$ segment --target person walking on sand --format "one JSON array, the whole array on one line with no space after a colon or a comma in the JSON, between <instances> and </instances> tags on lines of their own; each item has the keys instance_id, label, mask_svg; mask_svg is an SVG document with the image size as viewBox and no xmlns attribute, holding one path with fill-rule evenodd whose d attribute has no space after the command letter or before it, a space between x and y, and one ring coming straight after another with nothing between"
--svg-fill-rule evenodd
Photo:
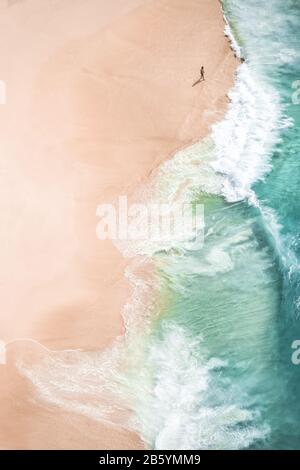
<instances>
[{"instance_id":1,"label":"person walking on sand","mask_svg":"<svg viewBox=\"0 0 300 470\"><path fill-rule=\"evenodd\" d=\"M205 75L204 66L201 66L200 73L200 78L191 86L193 87L203 81L205 81Z\"/></svg>"},{"instance_id":2,"label":"person walking on sand","mask_svg":"<svg viewBox=\"0 0 300 470\"><path fill-rule=\"evenodd\" d=\"M205 72L204 70L204 66L201 66L200 73L200 78L201 82L203 79L205 82L205 75L204 77Z\"/></svg>"}]
</instances>

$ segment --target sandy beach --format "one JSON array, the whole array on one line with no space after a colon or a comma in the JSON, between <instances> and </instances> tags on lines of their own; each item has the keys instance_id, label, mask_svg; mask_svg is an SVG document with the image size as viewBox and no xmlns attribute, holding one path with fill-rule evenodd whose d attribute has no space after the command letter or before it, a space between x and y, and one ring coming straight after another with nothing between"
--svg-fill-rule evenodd
<instances>
[{"instance_id":1,"label":"sandy beach","mask_svg":"<svg viewBox=\"0 0 300 470\"><path fill-rule=\"evenodd\" d=\"M6 82L6 104L0 106L1 197L0 266L1 311L0 320L1 339L7 343L20 338L33 339L52 349L68 349L99 350L110 345L117 336L123 333L122 309L131 294L124 272L128 262L110 241L100 241L96 236L96 209L99 204L116 201L119 195L131 195L137 188L146 183L159 165L177 150L205 136L212 123L222 118L228 102L227 93L233 84L237 62L223 33L224 23L219 2L215 0L63 0L56 1L24 0L15 1L2 0L0 4L0 79ZM12 343L7 349L7 364L0 367L0 448L27 449L119 449L144 447L142 441L134 434L46 404L38 399L33 386L17 373ZM205 67L205 81L191 87L199 77L201 64ZM26 348L25 340L20 347Z\"/></svg>"}]
</instances>

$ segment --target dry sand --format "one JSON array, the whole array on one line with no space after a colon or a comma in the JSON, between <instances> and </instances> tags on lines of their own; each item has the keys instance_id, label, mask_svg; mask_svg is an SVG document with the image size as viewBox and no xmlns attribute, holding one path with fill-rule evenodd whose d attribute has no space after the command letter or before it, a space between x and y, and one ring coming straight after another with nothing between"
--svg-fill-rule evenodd
<instances>
[{"instance_id":1,"label":"dry sand","mask_svg":"<svg viewBox=\"0 0 300 470\"><path fill-rule=\"evenodd\" d=\"M52 348L102 349L123 331L121 312L130 292L124 273L127 262L109 241L99 241L96 236L96 210L98 203L115 201L118 195L129 195L149 178L157 166L180 148L204 136L212 123L222 117L227 103L226 93L233 83L236 61L223 34L224 26L219 1L213 0L0 0L0 77L7 85L7 104L0 106L1 206L0 256L1 338L6 341L18 338L33 338ZM8 364L0 366L0 448L137 448L142 445L137 436L46 405L38 401L33 389L18 374L11 359ZM207 80L193 87L203 63Z\"/></svg>"}]
</instances>

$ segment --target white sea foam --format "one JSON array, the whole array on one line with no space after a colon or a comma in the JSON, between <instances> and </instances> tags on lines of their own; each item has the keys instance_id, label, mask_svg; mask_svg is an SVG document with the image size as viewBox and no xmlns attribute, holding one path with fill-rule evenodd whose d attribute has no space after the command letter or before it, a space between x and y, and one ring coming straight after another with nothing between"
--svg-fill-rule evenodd
<instances>
[{"instance_id":1,"label":"white sea foam","mask_svg":"<svg viewBox=\"0 0 300 470\"><path fill-rule=\"evenodd\" d=\"M270 160L273 147L278 140L278 129L281 116L281 112L278 95L270 86L262 84L260 80L249 68L245 62L239 67L234 88L230 91L229 96L231 102L224 120L214 125L212 131L212 135L216 148L216 158L212 165L215 171L223 175L222 193L226 200L233 202L246 199L252 204L257 205L256 197L252 189L252 185L263 178L270 169Z\"/></svg>"},{"instance_id":2,"label":"white sea foam","mask_svg":"<svg viewBox=\"0 0 300 470\"><path fill-rule=\"evenodd\" d=\"M61 407L65 410L79 413L96 420L104 422L110 425L127 426L128 422L128 417L118 411L122 408L126 411L126 403L121 396L119 383L116 386L118 368L123 346L122 341L116 341L112 348L99 352L67 351L46 351L42 348L27 349L18 354L17 366L20 373L32 382L35 387L38 398L57 406Z\"/></svg>"},{"instance_id":3,"label":"white sea foam","mask_svg":"<svg viewBox=\"0 0 300 470\"><path fill-rule=\"evenodd\" d=\"M199 354L199 350L203 352L202 342L201 338L187 333L183 328L169 323L165 328L163 337L160 341L156 341L150 346L142 369L135 385L135 394L134 407L140 420L139 425L144 439L152 448L159 449L236 449L247 447L256 439L264 438L268 431L267 427L254 425L255 414L239 406L237 393L232 391L222 392L222 403L215 406L209 404L208 396L212 388L216 393L216 388L220 386L212 375L215 371L219 372L226 367L226 363L217 358L207 359L205 355Z\"/></svg>"},{"instance_id":4,"label":"white sea foam","mask_svg":"<svg viewBox=\"0 0 300 470\"><path fill-rule=\"evenodd\" d=\"M277 257L279 264L282 268L286 270L290 273L295 270L299 271L299 265L297 257L295 253L290 249L289 244L285 243L284 237L282 235L282 225L278 222L278 218L276 213L273 209L262 204L260 204L259 209L261 216L262 223L265 229L266 233L270 237L270 242Z\"/></svg>"},{"instance_id":5,"label":"white sea foam","mask_svg":"<svg viewBox=\"0 0 300 470\"><path fill-rule=\"evenodd\" d=\"M271 64L286 65L295 63L299 58L299 49L291 36L290 32L298 30L298 16L294 14L290 4L284 10L282 0L273 0L268 4L268 8L262 8L261 0L248 0L246 4L240 0L223 0L229 18L232 25L236 26L239 32L239 36L243 36L243 44L245 45L247 58L255 64ZM235 38L225 18L226 26L225 34L231 39L232 47L235 51L235 46L240 47ZM243 49L241 54L244 55Z\"/></svg>"},{"instance_id":6,"label":"white sea foam","mask_svg":"<svg viewBox=\"0 0 300 470\"><path fill-rule=\"evenodd\" d=\"M219 194L221 190L222 177L214 172L209 163L214 155L214 145L211 138L209 137L189 147L179 151L169 160L162 164L157 173L155 179L151 182L135 195L135 199L146 205L151 205L166 204L171 206L176 204L179 208L186 204L190 204L193 200L196 192L200 192L212 194ZM202 245L203 237L203 224L193 228L189 234L186 230L178 231L176 238L152 240L150 239L129 241L131 240L114 242L118 249L127 257L132 257L137 255L141 255L150 257L161 251L194 249Z\"/></svg>"},{"instance_id":7,"label":"white sea foam","mask_svg":"<svg viewBox=\"0 0 300 470\"><path fill-rule=\"evenodd\" d=\"M137 258L126 268L125 275L131 285L131 295L122 312L126 330L125 335L118 337L110 347L104 350L91 352L78 350L69 350L57 351L48 349L36 341L28 339L22 339L10 342L10 346L15 346L21 341L29 342L25 350L20 348L16 365L20 373L33 383L38 398L64 410L81 414L111 426L115 426L138 431L138 427L131 411L131 397L133 392L128 385L125 372L131 351L137 351L142 348L142 341L147 336L148 325L154 316L149 300L154 296L154 290L160 288L154 277L147 279L141 273L147 269L147 258Z\"/></svg>"},{"instance_id":8,"label":"white sea foam","mask_svg":"<svg viewBox=\"0 0 300 470\"><path fill-rule=\"evenodd\" d=\"M235 54L237 58L241 58L240 59L244 57L242 51L241 47L238 44L230 27L225 15L224 16L225 25L224 32L225 36L228 38L231 44L231 47Z\"/></svg>"},{"instance_id":9,"label":"white sea foam","mask_svg":"<svg viewBox=\"0 0 300 470\"><path fill-rule=\"evenodd\" d=\"M284 65L289 64L291 64L297 60L298 60L299 56L299 54L297 50L293 48L289 47L291 48L285 47L287 48L281 48L278 53L276 57L278 62Z\"/></svg>"}]
</instances>

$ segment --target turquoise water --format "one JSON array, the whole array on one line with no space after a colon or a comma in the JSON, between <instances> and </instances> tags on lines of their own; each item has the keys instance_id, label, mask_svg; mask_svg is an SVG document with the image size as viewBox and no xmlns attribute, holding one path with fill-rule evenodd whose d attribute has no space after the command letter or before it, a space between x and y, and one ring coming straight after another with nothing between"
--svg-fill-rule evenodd
<instances>
[{"instance_id":1,"label":"turquoise water","mask_svg":"<svg viewBox=\"0 0 300 470\"><path fill-rule=\"evenodd\" d=\"M146 442L153 448L210 449L270 448L277 449L300 449L300 366L293 365L291 343L300 337L299 319L300 315L300 228L298 212L300 197L300 106L292 103L292 83L300 78L300 0L246 0L226 0L223 11L247 61L239 69L236 86L231 95L232 104L225 121L212 130L209 156L202 154L202 179L193 181L193 200L204 204L206 229L203 247L196 251L184 250L180 253L164 250L153 256L166 298L171 300L150 329L131 378L134 399L133 406L139 419L139 427ZM201 157L201 148L191 151ZM182 170L182 181L186 172Z\"/></svg>"},{"instance_id":2,"label":"turquoise water","mask_svg":"<svg viewBox=\"0 0 300 470\"><path fill-rule=\"evenodd\" d=\"M271 328L277 330L278 344L273 366L276 371L273 384L272 405L268 402L265 418L271 424L270 436L265 446L275 448L299 449L300 445L300 409L298 396L300 389L300 370L291 361L291 342L300 337L299 318L300 309L299 299L300 289L299 274L299 243L300 161L300 105L293 104L291 97L293 92L292 83L300 77L300 57L299 53L300 35L300 2L296 0L273 0L267 4L253 0L247 3L247 7L243 12L235 1L226 2L227 13L244 40L244 49L250 65L258 71L263 80L275 89L280 97L280 101L285 117L293 121L293 126L280 131L280 141L272 150L272 170L263 182L258 183L253 187L262 206L271 209L280 228L277 234L278 238L269 240L280 278L280 304L274 312L277 320ZM250 27L256 24L255 30Z\"/></svg>"}]
</instances>

